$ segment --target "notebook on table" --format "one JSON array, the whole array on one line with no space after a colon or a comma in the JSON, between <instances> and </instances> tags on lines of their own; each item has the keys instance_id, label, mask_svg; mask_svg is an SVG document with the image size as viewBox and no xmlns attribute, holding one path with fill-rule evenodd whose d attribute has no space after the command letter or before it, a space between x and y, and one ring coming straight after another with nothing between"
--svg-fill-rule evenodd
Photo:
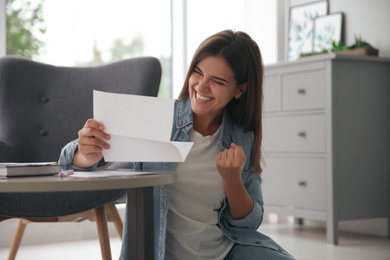
<instances>
[{"instance_id":1,"label":"notebook on table","mask_svg":"<svg viewBox=\"0 0 390 260\"><path fill-rule=\"evenodd\" d=\"M18 177L35 176L50 175L57 174L61 171L61 166L56 163L58 162L48 162L26 163L20 163L9 162L5 163L0 163L0 177Z\"/></svg>"}]
</instances>

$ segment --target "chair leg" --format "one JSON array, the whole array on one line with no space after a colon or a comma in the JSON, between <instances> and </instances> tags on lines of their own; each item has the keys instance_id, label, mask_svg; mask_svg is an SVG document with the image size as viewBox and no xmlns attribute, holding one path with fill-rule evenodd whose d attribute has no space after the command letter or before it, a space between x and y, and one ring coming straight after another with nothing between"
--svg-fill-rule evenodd
<instances>
[{"instance_id":1,"label":"chair leg","mask_svg":"<svg viewBox=\"0 0 390 260\"><path fill-rule=\"evenodd\" d=\"M103 205L99 207L94 209L96 217L96 221L98 232L100 245L102 256L102 260L111 260L111 253L109 237L107 222L105 207L105 205Z\"/></svg>"},{"instance_id":2,"label":"chair leg","mask_svg":"<svg viewBox=\"0 0 390 260\"><path fill-rule=\"evenodd\" d=\"M26 223L23 219L19 219L18 222L12 243L10 249L8 260L14 260L15 258L19 247L26 227Z\"/></svg>"},{"instance_id":3,"label":"chair leg","mask_svg":"<svg viewBox=\"0 0 390 260\"><path fill-rule=\"evenodd\" d=\"M123 225L122 219L121 218L115 205L116 204L108 204L105 206L109 207L110 210L113 218L113 222L115 226L117 232L120 238L121 239L122 239Z\"/></svg>"}]
</instances>

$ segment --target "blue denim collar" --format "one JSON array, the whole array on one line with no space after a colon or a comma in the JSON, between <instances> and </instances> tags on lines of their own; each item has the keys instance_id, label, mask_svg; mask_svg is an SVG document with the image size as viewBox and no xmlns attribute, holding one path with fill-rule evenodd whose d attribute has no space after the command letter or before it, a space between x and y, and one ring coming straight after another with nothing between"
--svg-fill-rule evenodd
<instances>
[{"instance_id":1,"label":"blue denim collar","mask_svg":"<svg viewBox=\"0 0 390 260\"><path fill-rule=\"evenodd\" d=\"M177 129L188 128L186 131L187 133L193 126L193 113L191 107L190 100L191 99L187 98L183 100L177 100L176 103L176 115L175 113L176 121L175 119ZM232 139L234 124L233 120L230 115L229 112L225 109L223 116L221 127L221 131L218 142L220 151L222 151L225 149L230 148L231 142L232 144Z\"/></svg>"}]
</instances>

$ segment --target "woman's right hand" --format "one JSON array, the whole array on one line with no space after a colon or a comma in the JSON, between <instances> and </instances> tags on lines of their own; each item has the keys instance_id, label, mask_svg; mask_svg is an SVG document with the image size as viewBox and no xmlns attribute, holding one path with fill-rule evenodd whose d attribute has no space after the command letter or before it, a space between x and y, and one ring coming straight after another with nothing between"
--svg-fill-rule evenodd
<instances>
[{"instance_id":1,"label":"woman's right hand","mask_svg":"<svg viewBox=\"0 0 390 260\"><path fill-rule=\"evenodd\" d=\"M104 132L104 128L103 124L93 119L88 119L85 124L83 128L78 132L78 149L74 157L73 164L81 168L88 168L99 162L102 159L103 155L102 153L103 149L109 149L110 145L104 140L110 140L110 135Z\"/></svg>"}]
</instances>

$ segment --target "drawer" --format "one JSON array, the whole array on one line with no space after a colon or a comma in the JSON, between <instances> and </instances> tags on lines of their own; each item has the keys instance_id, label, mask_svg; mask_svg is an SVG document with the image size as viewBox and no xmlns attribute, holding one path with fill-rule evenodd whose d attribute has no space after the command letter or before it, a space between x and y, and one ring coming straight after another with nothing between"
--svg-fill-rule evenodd
<instances>
[{"instance_id":1,"label":"drawer","mask_svg":"<svg viewBox=\"0 0 390 260\"><path fill-rule=\"evenodd\" d=\"M279 77L276 75L269 76L267 75L264 80L264 94L263 92L264 98L264 111L267 112L279 111L280 107L280 99L279 88L280 90L279 83Z\"/></svg>"},{"instance_id":2,"label":"drawer","mask_svg":"<svg viewBox=\"0 0 390 260\"><path fill-rule=\"evenodd\" d=\"M325 108L325 82L326 84L325 75L325 69L321 69L317 70L303 72L299 72L290 74L286 74L282 76L282 106L283 110L293 110L314 109Z\"/></svg>"},{"instance_id":3,"label":"drawer","mask_svg":"<svg viewBox=\"0 0 390 260\"><path fill-rule=\"evenodd\" d=\"M263 127L264 127L263 140L264 150L267 152L313 152L322 153L326 151L325 140L325 117L324 113L319 115L284 116L277 117L269 116L264 116Z\"/></svg>"},{"instance_id":4,"label":"drawer","mask_svg":"<svg viewBox=\"0 0 390 260\"><path fill-rule=\"evenodd\" d=\"M271 204L280 206L291 207L315 210L326 210L326 191L325 158L291 158L281 157L279 158L269 157L265 159L265 167L262 176L262 187L264 202L266 204Z\"/></svg>"}]
</instances>

